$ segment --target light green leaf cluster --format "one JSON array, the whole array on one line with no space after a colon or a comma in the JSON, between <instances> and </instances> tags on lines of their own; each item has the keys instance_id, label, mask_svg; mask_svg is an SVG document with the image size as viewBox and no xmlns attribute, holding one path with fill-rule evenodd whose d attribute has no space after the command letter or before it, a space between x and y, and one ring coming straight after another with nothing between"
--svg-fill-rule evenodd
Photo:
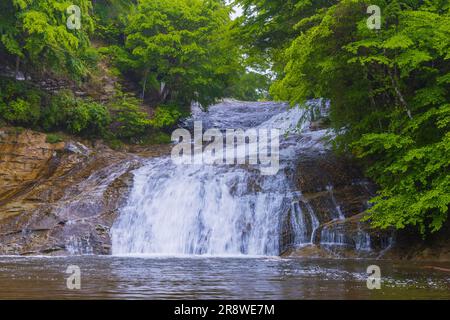
<instances>
[{"instance_id":1,"label":"light green leaf cluster","mask_svg":"<svg viewBox=\"0 0 450 320\"><path fill-rule=\"evenodd\" d=\"M93 22L90 15L91 1L85 0L66 0L62 1L52 0L7 0L0 3L0 53L4 51L24 66L20 69L33 69L33 71L51 70L56 73L66 74L76 79L87 75L88 69L83 60L83 56L89 45L89 35L93 30ZM66 11L70 5L78 5L81 10L82 30L69 30L66 25L69 15Z\"/></svg>"}]
</instances>

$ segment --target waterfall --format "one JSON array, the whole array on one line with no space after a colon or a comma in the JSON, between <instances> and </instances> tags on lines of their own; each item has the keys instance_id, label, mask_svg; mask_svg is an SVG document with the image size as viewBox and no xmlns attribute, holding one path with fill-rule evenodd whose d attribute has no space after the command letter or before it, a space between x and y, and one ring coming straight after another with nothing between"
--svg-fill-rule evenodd
<instances>
[{"instance_id":1,"label":"waterfall","mask_svg":"<svg viewBox=\"0 0 450 320\"><path fill-rule=\"evenodd\" d=\"M314 244L315 233L319 226L320 222L311 206L306 202L302 203L306 210L302 209L298 202L294 202L292 206L291 224L294 230L295 238L293 244L297 246L311 245Z\"/></svg>"},{"instance_id":2,"label":"waterfall","mask_svg":"<svg viewBox=\"0 0 450 320\"><path fill-rule=\"evenodd\" d=\"M265 176L251 166L239 165L174 164L170 157L150 159L140 168L134 171L134 183L127 203L121 210L119 217L111 229L113 254L160 254L175 255L180 254L235 255L278 255L280 251L280 230L283 217L291 210L296 190L289 170L303 148L322 148L321 138L325 132L301 136L297 133L308 130L305 124L299 126L306 112L299 108L288 108L285 104L265 103L243 103L227 101L219 105L211 107L208 112L197 111L189 121L202 121L204 128L232 129L265 128L277 128L281 131L280 154L280 169L276 175ZM318 228L318 219L309 213L313 226L313 230L302 230L306 224L300 215L296 215L296 227L299 231L298 241L311 243L314 229Z\"/></svg>"},{"instance_id":3,"label":"waterfall","mask_svg":"<svg viewBox=\"0 0 450 320\"><path fill-rule=\"evenodd\" d=\"M344 247L353 248L357 251L371 251L371 238L369 234L361 229L359 225L357 226L357 230L356 234L349 233L348 231L341 229L339 225L335 226L326 226L322 229L320 237L320 245L331 248L340 248Z\"/></svg>"},{"instance_id":4,"label":"waterfall","mask_svg":"<svg viewBox=\"0 0 450 320\"><path fill-rule=\"evenodd\" d=\"M337 219L341 220L345 220L345 217L340 206L338 204L333 192L333 186L328 184L327 189L330 194L330 197L333 204L336 210L337 216L336 220Z\"/></svg>"}]
</instances>

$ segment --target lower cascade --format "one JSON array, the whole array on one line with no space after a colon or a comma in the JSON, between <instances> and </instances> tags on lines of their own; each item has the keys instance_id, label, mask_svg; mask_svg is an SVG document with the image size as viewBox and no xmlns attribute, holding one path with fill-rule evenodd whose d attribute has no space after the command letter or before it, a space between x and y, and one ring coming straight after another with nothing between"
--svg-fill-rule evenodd
<instances>
[{"instance_id":1,"label":"lower cascade","mask_svg":"<svg viewBox=\"0 0 450 320\"><path fill-rule=\"evenodd\" d=\"M210 108L208 112L195 111L192 120L202 121L204 127L224 130L228 128L245 130L252 128L279 129L281 134L279 151L280 169L276 175L264 175L252 165L201 164L175 164L170 157L150 159L141 167L134 171L134 183L126 205L121 210L119 217L111 229L112 241L112 253L116 255L136 254L189 255L278 255L283 251L281 237L284 220L288 217L294 234L293 244L300 246L313 243L320 222L310 206L306 205L306 211L297 204L302 190L296 190L293 175L296 160L305 152L326 152L322 137L326 136L327 130L310 131L308 123L303 121L310 112L299 108L289 108L285 104L267 103L242 103L228 101ZM323 106L322 101L313 101L312 105ZM335 217L341 217L340 211Z\"/></svg>"}]
</instances>

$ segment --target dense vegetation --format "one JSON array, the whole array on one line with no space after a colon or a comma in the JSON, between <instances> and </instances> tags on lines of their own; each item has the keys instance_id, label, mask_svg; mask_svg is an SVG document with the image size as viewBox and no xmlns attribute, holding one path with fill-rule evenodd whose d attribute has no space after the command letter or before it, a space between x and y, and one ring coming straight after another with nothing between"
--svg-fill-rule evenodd
<instances>
[{"instance_id":1,"label":"dense vegetation","mask_svg":"<svg viewBox=\"0 0 450 320\"><path fill-rule=\"evenodd\" d=\"M0 53L3 77L0 83L0 120L11 125L24 126L47 131L61 131L89 137L102 137L112 141L119 140L135 142L145 140L150 135L165 131L174 126L180 117L187 115L191 103L195 101L206 107L225 95L245 99L257 99L263 96L263 92L257 90L262 84L267 88L266 78L247 72L240 50L234 41L237 31L230 17L231 7L220 0L98 0L94 1L82 0L67 1L49 0L7 0L0 3ZM74 92L95 86L97 80L103 77L118 78L113 95L105 101L93 96L78 97ZM44 91L39 84L39 80L48 78L65 80L70 90ZM69 28L68 21L75 26L77 17L71 9L71 4L80 7L80 28ZM254 84L248 79L258 79ZM235 86L241 82L246 86Z\"/></svg>"},{"instance_id":2,"label":"dense vegetation","mask_svg":"<svg viewBox=\"0 0 450 320\"><path fill-rule=\"evenodd\" d=\"M270 95L277 99L300 105L308 99L325 97L331 101L330 122L336 134L335 144L338 151L350 152L358 157L380 189L366 218L375 226L402 228L415 225L422 234L439 230L447 219L450 203L450 2L446 0L313 0L235 0L244 10L243 16L234 21L230 18L231 7L222 0L8 0L0 2L0 53L2 73L15 75L0 78L0 122L49 131L65 131L73 134L136 142L154 134L159 137L187 113L191 102L198 101L205 107L223 97L253 100L268 98L267 89L271 84ZM94 97L77 97L71 89L47 92L28 79L56 78L70 80L78 86L91 86L101 75L100 64L106 64L108 76L119 78L114 95L104 102ZM72 3L82 8L81 29L67 29L68 8ZM380 29L369 28L368 19L374 19L367 10L370 4L381 8ZM26 81L13 80L21 75ZM272 74L276 79L271 85Z\"/></svg>"},{"instance_id":3,"label":"dense vegetation","mask_svg":"<svg viewBox=\"0 0 450 320\"><path fill-rule=\"evenodd\" d=\"M439 230L447 219L450 203L450 3L446 0L364 1L353 0L333 1L311 1L241 0L247 14L241 21L247 36L245 41L259 47L265 56L273 60L277 73L277 81L272 85L271 92L275 98L289 101L294 105L311 98L325 97L331 100L330 121L337 134L336 144L337 150L351 151L364 162L368 173L381 188L367 216L374 226L403 228L407 226L416 226L422 234ZM367 12L368 5L378 5L381 10L381 29L368 28L367 20L371 17Z\"/></svg>"}]
</instances>

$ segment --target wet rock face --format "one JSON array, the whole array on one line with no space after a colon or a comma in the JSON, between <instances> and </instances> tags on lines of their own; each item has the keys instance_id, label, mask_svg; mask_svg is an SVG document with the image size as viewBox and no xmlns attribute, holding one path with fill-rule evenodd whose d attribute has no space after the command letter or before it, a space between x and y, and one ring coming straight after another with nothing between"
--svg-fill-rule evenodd
<instances>
[{"instance_id":1,"label":"wet rock face","mask_svg":"<svg viewBox=\"0 0 450 320\"><path fill-rule=\"evenodd\" d=\"M291 211L283 221L281 250L284 255L325 257L376 257L383 253L392 243L392 235L390 231L383 232L371 229L366 222L361 221L362 214L368 207L368 201L375 193L375 185L364 178L361 171L355 163L346 158L336 156L330 151L305 153L298 161L295 177L298 190L301 194L299 198L299 209L296 213ZM298 242L292 233L298 232L291 221L293 215L302 216L296 219L302 220L310 240Z\"/></svg>"},{"instance_id":2,"label":"wet rock face","mask_svg":"<svg viewBox=\"0 0 450 320\"><path fill-rule=\"evenodd\" d=\"M380 257L392 246L394 239L394 233L391 231L372 230L366 222L362 221L363 214L359 214L343 220L335 220L321 226L317 231L317 241L321 247L335 255L346 257Z\"/></svg>"},{"instance_id":3,"label":"wet rock face","mask_svg":"<svg viewBox=\"0 0 450 320\"><path fill-rule=\"evenodd\" d=\"M88 147L78 142L71 142L53 145L45 142L45 134L28 131L16 133L3 128L0 145L0 185L2 192L0 196L0 254L44 254L51 255L92 253L97 254L110 254L110 239L109 230L117 215L118 209L124 202L133 180L132 170L140 166L140 158L132 154L116 152L102 145Z\"/></svg>"},{"instance_id":4,"label":"wet rock face","mask_svg":"<svg viewBox=\"0 0 450 320\"><path fill-rule=\"evenodd\" d=\"M420 260L433 260L450 261L450 219L439 232L422 238L416 229L408 228L404 230L379 230L371 228L368 222L364 220L364 212L368 207L368 201L375 195L376 186L364 178L357 165L348 159L337 157L329 151L322 152L309 152L299 159L296 172L294 174L298 190L301 194L298 199L300 211L296 212L291 210L282 221L280 246L282 255L301 257L374 258ZM302 215L310 241L299 242L296 235L299 231L293 222L298 215ZM314 229L311 222L311 217L315 217L318 221L318 227Z\"/></svg>"},{"instance_id":5,"label":"wet rock face","mask_svg":"<svg viewBox=\"0 0 450 320\"><path fill-rule=\"evenodd\" d=\"M393 259L418 260L435 261L450 261L450 221L448 218L442 228L442 229L435 233L429 234L423 238L419 235L417 230L411 227L396 232L395 245L392 249L387 252L384 258Z\"/></svg>"},{"instance_id":6,"label":"wet rock face","mask_svg":"<svg viewBox=\"0 0 450 320\"><path fill-rule=\"evenodd\" d=\"M301 157L298 161L296 173L296 179L298 188L305 194L312 194L328 190L331 188L337 189L359 184L366 184L370 189L367 191L372 192L374 186L365 180L361 171L352 159L335 156L332 151L323 151L321 152L312 152Z\"/></svg>"}]
</instances>

